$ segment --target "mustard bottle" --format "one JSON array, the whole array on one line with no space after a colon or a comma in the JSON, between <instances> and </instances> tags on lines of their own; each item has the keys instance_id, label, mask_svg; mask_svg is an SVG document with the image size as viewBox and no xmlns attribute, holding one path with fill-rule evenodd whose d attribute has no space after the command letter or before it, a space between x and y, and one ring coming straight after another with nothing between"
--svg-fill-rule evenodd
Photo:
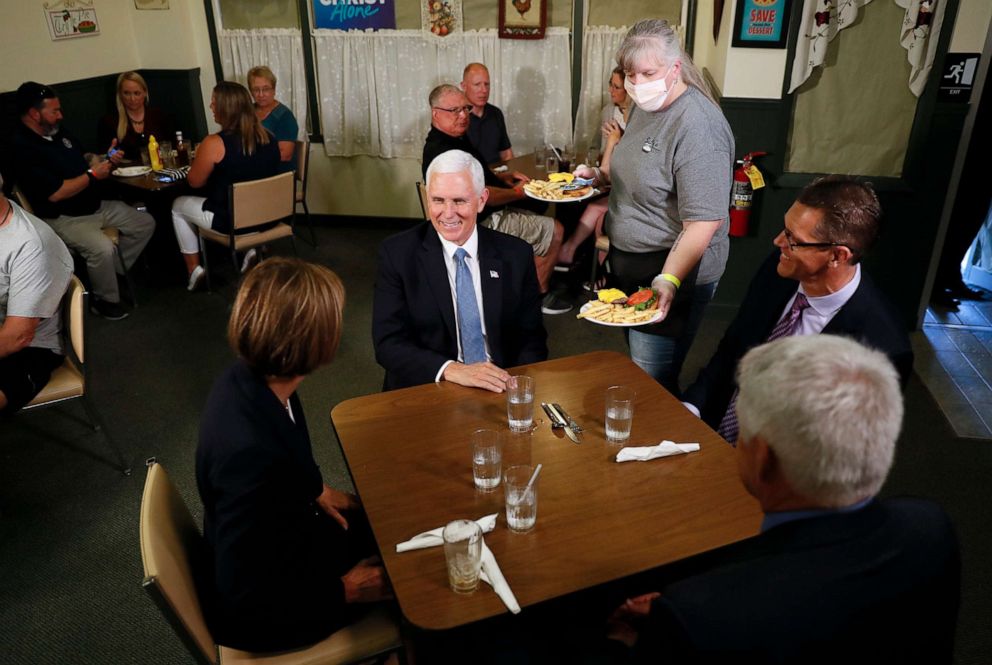
<instances>
[{"instance_id":1,"label":"mustard bottle","mask_svg":"<svg viewBox=\"0 0 992 665\"><path fill-rule=\"evenodd\" d=\"M149 135L148 149L150 162L153 170L157 171L162 169L162 164L159 153L159 147L158 143L153 135Z\"/></svg>"}]
</instances>

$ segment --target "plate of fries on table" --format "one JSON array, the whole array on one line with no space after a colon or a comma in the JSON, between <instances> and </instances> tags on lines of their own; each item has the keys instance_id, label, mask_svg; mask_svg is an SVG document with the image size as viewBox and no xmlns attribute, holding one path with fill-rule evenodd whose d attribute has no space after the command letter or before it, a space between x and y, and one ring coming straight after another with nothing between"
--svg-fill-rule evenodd
<instances>
[{"instance_id":1,"label":"plate of fries on table","mask_svg":"<svg viewBox=\"0 0 992 665\"><path fill-rule=\"evenodd\" d=\"M550 203L582 201L598 193L592 185L592 180L579 179L570 173L553 172L548 174L548 180L531 180L523 185L524 192L528 197Z\"/></svg>"},{"instance_id":2,"label":"plate of fries on table","mask_svg":"<svg viewBox=\"0 0 992 665\"><path fill-rule=\"evenodd\" d=\"M600 325L618 327L630 327L644 325L658 322L662 317L657 305L657 293L649 287L643 287L629 296L618 289L602 289L597 292L597 298L590 301L581 307L577 317Z\"/></svg>"}]
</instances>

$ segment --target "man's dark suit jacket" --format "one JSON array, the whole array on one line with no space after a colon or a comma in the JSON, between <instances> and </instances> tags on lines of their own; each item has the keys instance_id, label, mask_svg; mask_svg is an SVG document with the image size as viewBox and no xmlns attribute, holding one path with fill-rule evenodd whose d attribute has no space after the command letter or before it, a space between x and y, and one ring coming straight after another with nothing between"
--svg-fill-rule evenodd
<instances>
[{"instance_id":1,"label":"man's dark suit jacket","mask_svg":"<svg viewBox=\"0 0 992 665\"><path fill-rule=\"evenodd\" d=\"M348 513L350 529L346 532L314 503L324 487L321 474L315 462L302 406L296 394L289 399L295 422L262 378L238 361L215 382L202 416L196 459L196 479L204 510L206 558L198 585L209 625L219 644L251 651L279 651L315 643L351 620L351 606L345 604L341 576L361 558L375 551L354 514Z\"/></svg>"},{"instance_id":2,"label":"man's dark suit jacket","mask_svg":"<svg viewBox=\"0 0 992 665\"><path fill-rule=\"evenodd\" d=\"M946 514L933 502L905 498L875 501L854 513L835 513L784 523L752 538L707 555L714 564L702 573L667 586L654 604L634 650L635 661L649 663L763 663L869 663L873 665L913 663L951 663L960 589L960 562L956 536Z\"/></svg>"},{"instance_id":3,"label":"man's dark suit jacket","mask_svg":"<svg viewBox=\"0 0 992 665\"><path fill-rule=\"evenodd\" d=\"M713 428L717 428L725 413L736 387L736 373L738 363L748 350L765 342L779 320L787 302L796 292L799 285L797 281L779 276L776 268L780 253L776 250L761 266L752 281L736 316L728 328L715 353L694 382L683 394L683 399L700 409L701 418ZM824 329L822 333L847 336L885 353L896 367L904 387L912 371L913 355L908 335L886 299L863 269L859 286Z\"/></svg>"},{"instance_id":4,"label":"man's dark suit jacket","mask_svg":"<svg viewBox=\"0 0 992 665\"><path fill-rule=\"evenodd\" d=\"M426 222L387 239L380 246L373 309L373 339L377 361L386 371L384 389L388 390L433 382L441 366L448 360L458 360L456 317L441 243L432 225ZM477 225L483 311L488 344L493 363L503 368L546 360L548 353L541 311L541 301L531 247L518 238Z\"/></svg>"}]
</instances>

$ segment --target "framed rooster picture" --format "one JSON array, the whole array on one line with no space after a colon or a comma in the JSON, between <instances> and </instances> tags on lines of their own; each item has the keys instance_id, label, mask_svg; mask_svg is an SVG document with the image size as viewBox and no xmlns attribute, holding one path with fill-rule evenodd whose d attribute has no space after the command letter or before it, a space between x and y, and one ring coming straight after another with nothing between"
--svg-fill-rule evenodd
<instances>
[{"instance_id":1,"label":"framed rooster picture","mask_svg":"<svg viewBox=\"0 0 992 665\"><path fill-rule=\"evenodd\" d=\"M507 39L544 39L547 19L547 0L499 0L499 37Z\"/></svg>"}]
</instances>

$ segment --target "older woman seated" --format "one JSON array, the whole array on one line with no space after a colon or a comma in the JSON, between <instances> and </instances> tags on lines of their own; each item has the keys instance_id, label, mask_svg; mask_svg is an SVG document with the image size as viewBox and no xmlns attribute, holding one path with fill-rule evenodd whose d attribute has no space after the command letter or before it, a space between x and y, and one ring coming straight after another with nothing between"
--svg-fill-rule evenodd
<instances>
[{"instance_id":1,"label":"older woman seated","mask_svg":"<svg viewBox=\"0 0 992 665\"><path fill-rule=\"evenodd\" d=\"M248 71L246 79L255 104L255 113L262 125L274 135L278 143L281 159L280 173L295 170L295 145L299 132L298 123L291 109L276 99L276 78L271 69L265 66L257 66Z\"/></svg>"},{"instance_id":2,"label":"older woman seated","mask_svg":"<svg viewBox=\"0 0 992 665\"><path fill-rule=\"evenodd\" d=\"M196 458L196 482L203 504L208 567L200 588L209 626L219 644L256 652L287 650L316 643L351 621L359 604L377 601L392 596L384 569L370 556L377 550L357 497L326 486L313 456L304 411L295 390L309 373L333 360L340 338L345 290L339 278L328 268L297 259L273 258L262 262L248 274L238 293L229 322L228 341L239 358L214 384L203 412Z\"/></svg>"}]
</instances>

